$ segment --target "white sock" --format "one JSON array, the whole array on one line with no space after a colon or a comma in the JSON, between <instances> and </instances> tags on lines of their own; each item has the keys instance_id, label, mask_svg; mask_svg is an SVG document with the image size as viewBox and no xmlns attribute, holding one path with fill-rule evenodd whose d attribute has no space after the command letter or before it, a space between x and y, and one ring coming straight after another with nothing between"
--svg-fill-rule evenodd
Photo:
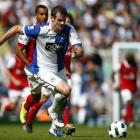
<instances>
[{"instance_id":1,"label":"white sock","mask_svg":"<svg viewBox=\"0 0 140 140\"><path fill-rule=\"evenodd\" d=\"M63 99L64 101L66 97L65 96L60 94L61 93L56 93L58 94L55 94L53 101L52 108L55 112L59 112L59 109L63 102Z\"/></svg>"},{"instance_id":2,"label":"white sock","mask_svg":"<svg viewBox=\"0 0 140 140\"><path fill-rule=\"evenodd\" d=\"M55 94L52 105L51 107L53 111L54 111L60 115L60 112L65 109L62 109L65 107L63 107L65 102L67 98L63 95L59 93L58 93L56 94Z\"/></svg>"}]
</instances>

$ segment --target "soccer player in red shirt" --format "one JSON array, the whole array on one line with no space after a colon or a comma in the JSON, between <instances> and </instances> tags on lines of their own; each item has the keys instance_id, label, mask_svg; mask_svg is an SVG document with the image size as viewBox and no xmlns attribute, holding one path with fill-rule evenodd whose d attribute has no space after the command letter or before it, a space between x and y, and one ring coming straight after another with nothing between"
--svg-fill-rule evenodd
<instances>
[{"instance_id":1,"label":"soccer player in red shirt","mask_svg":"<svg viewBox=\"0 0 140 140\"><path fill-rule=\"evenodd\" d=\"M8 94L9 102L5 107L5 111L11 110L15 110L18 115L19 111L18 113L19 110L18 109L19 105L22 101L26 99L26 98L30 93L30 91L26 75L23 69L24 67L23 63L14 55L13 54L9 54L7 57L6 61L5 65L6 63L6 73L9 78L9 87Z\"/></svg>"},{"instance_id":2,"label":"soccer player in red shirt","mask_svg":"<svg viewBox=\"0 0 140 140\"><path fill-rule=\"evenodd\" d=\"M133 107L133 103L134 97L136 93L137 89L137 74L138 70L137 63L135 59L135 57L133 53L130 52L125 55L125 59L121 62L120 71L120 89L122 101L123 105L124 103L125 110L123 115L122 116L122 121L127 122L125 121L129 121L129 126L132 127L134 126L134 122Z\"/></svg>"},{"instance_id":3,"label":"soccer player in red shirt","mask_svg":"<svg viewBox=\"0 0 140 140\"><path fill-rule=\"evenodd\" d=\"M64 64L66 72L67 79L68 81L68 83L71 87L71 67L70 69L72 56L74 50L73 49L71 45L69 43L68 49L65 55L64 60ZM71 125L70 122L70 118L69 105L69 101L68 99L67 104L64 111L63 118L64 123L66 127L66 132L69 136L70 135L74 132L75 132L75 128L72 123ZM71 14L69 13L68 12L66 19L66 24L69 24L73 25L73 18Z\"/></svg>"},{"instance_id":4,"label":"soccer player in red shirt","mask_svg":"<svg viewBox=\"0 0 140 140\"><path fill-rule=\"evenodd\" d=\"M124 60L121 61L119 71L118 70L120 78L119 79L119 89L121 94L121 98L123 106L124 106L122 110L122 114L121 118L123 122L125 122L129 121L129 126L132 127L134 126L134 121L133 108L133 104L135 97L137 89L137 76L138 70L137 63L135 59L134 53L130 52L126 53Z\"/></svg>"},{"instance_id":5,"label":"soccer player in red shirt","mask_svg":"<svg viewBox=\"0 0 140 140\"><path fill-rule=\"evenodd\" d=\"M41 93L39 94L31 94L27 97L26 101L22 103L22 105L20 115L20 121L24 124L25 122L25 130L30 133L32 132L32 126L32 122L37 112L44 102L47 101L48 97L49 96L42 95L41 97ZM32 38L28 38L28 37L24 35L20 35L18 40L18 44L16 52L17 52L17 55L20 59L25 65L27 68L30 65L33 59L33 55L36 45L36 40ZM42 5L39 5L35 8L36 24L42 24L46 22L47 22L48 18L48 8L46 6ZM25 53L23 52L24 50L25 52ZM31 125L29 125L30 123Z\"/></svg>"}]
</instances>

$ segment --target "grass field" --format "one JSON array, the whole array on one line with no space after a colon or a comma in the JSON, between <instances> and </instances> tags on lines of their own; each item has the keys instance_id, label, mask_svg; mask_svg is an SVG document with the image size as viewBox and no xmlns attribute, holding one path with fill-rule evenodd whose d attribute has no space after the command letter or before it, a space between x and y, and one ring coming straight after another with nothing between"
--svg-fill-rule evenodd
<instances>
[{"instance_id":1,"label":"grass field","mask_svg":"<svg viewBox=\"0 0 140 140\"><path fill-rule=\"evenodd\" d=\"M106 140L113 139L108 136L108 133L107 128L90 128L86 126L76 126L76 132L73 136L69 136L61 137L62 138L51 136L48 132L48 128L49 130L50 125L40 124L36 124L34 125L34 129L32 134L29 134L23 131L22 126L23 125L17 124L0 124L0 140L55 140L59 139L66 140L70 139L71 140ZM128 134L126 138L122 138L120 139L131 140L140 140L140 128L136 128L134 129L128 129ZM114 139L116 139L115 137Z\"/></svg>"}]
</instances>

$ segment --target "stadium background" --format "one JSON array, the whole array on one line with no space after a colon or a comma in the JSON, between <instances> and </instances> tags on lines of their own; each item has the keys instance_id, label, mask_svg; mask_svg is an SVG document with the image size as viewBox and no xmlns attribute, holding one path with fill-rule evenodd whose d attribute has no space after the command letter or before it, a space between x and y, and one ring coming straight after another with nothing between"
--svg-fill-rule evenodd
<instances>
[{"instance_id":1,"label":"stadium background","mask_svg":"<svg viewBox=\"0 0 140 140\"><path fill-rule=\"evenodd\" d=\"M34 8L39 4L43 4L50 8L58 4L64 5L67 9L74 17L74 24L83 43L85 52L85 57L78 61L73 61L72 66L72 78L73 84L72 86L73 90L72 94L79 93L80 102L73 104L73 99L71 99L71 108L73 108L71 112L74 123L81 124L86 124L89 126L95 126L93 125L103 126L109 124L112 120L112 82L111 78L112 70L112 46L114 42L140 42L140 15L137 13L140 13L140 4L139 0L38 0L40 1L32 0L0 0L0 35L12 26L18 24L26 25L34 23ZM4 49L0 49L0 59L1 63L0 67L1 71L0 76L0 103L3 96L7 92L7 88L8 79L3 73L3 68L2 63L5 56L9 51L11 47L14 53L15 51L17 39L18 38L14 37L4 44ZM135 104L135 114L138 125L140 121L140 99ZM5 117L4 119L12 121L17 121L17 118L13 117Z\"/></svg>"}]
</instances>

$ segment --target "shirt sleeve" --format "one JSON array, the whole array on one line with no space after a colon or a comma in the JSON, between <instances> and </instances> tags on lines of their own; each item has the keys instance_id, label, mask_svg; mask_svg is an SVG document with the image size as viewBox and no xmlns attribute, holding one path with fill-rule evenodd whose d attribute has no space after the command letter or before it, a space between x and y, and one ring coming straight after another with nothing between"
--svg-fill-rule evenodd
<instances>
[{"instance_id":1,"label":"shirt sleeve","mask_svg":"<svg viewBox=\"0 0 140 140\"><path fill-rule=\"evenodd\" d=\"M28 37L32 37L36 39L40 33L40 26L38 25L25 25L27 26L23 26L23 30L24 34Z\"/></svg>"},{"instance_id":2,"label":"shirt sleeve","mask_svg":"<svg viewBox=\"0 0 140 140\"><path fill-rule=\"evenodd\" d=\"M80 39L73 26L71 26L70 35L70 43L72 46L81 45L82 45L82 43Z\"/></svg>"},{"instance_id":3,"label":"shirt sleeve","mask_svg":"<svg viewBox=\"0 0 140 140\"><path fill-rule=\"evenodd\" d=\"M29 41L29 37L28 37L25 35L20 35L18 38L18 44L27 45Z\"/></svg>"}]
</instances>

